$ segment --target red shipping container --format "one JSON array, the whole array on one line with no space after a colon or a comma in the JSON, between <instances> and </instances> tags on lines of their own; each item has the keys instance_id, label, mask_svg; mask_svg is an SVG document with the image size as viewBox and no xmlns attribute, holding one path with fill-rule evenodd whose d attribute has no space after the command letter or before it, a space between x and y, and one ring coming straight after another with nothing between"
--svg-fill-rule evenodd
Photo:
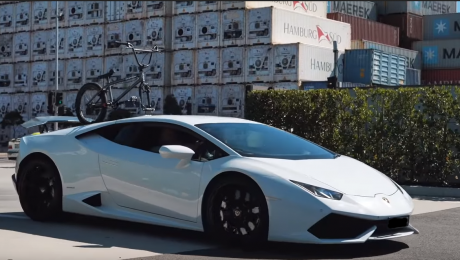
<instances>
[{"instance_id":1,"label":"red shipping container","mask_svg":"<svg viewBox=\"0 0 460 260\"><path fill-rule=\"evenodd\" d=\"M443 85L441 84L448 85L459 85L460 83L460 69L440 69L436 70L422 70L422 76L421 74L422 81L422 85Z\"/></svg>"},{"instance_id":2,"label":"red shipping container","mask_svg":"<svg viewBox=\"0 0 460 260\"><path fill-rule=\"evenodd\" d=\"M423 17L421 16L409 13L404 14L395 14L383 16L379 17L379 21L386 24L398 27L400 30L400 36L401 40L405 38L413 40L423 40Z\"/></svg>"},{"instance_id":3,"label":"red shipping container","mask_svg":"<svg viewBox=\"0 0 460 260\"><path fill-rule=\"evenodd\" d=\"M366 40L388 45L395 46L399 46L399 28L374 21L361 18L341 13L328 13L326 18L338 21L348 23L351 25L351 40Z\"/></svg>"}]
</instances>

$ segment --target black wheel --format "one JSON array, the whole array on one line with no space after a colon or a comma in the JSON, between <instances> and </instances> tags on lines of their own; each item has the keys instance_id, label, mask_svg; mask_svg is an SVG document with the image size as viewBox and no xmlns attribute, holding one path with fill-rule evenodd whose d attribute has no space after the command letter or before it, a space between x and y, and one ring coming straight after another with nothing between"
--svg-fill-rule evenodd
<instances>
[{"instance_id":1,"label":"black wheel","mask_svg":"<svg viewBox=\"0 0 460 260\"><path fill-rule=\"evenodd\" d=\"M100 92L102 88L99 84L93 83L85 83L80 89L77 94L75 105L76 113L79 120L82 124L89 124L94 123L101 122L105 119L107 111L107 98L105 92ZM99 96L94 97L99 91L100 93ZM91 99L91 103L87 106L87 104Z\"/></svg>"},{"instance_id":2,"label":"black wheel","mask_svg":"<svg viewBox=\"0 0 460 260\"><path fill-rule=\"evenodd\" d=\"M18 182L18 192L21 205L25 214L33 220L38 221L56 220L62 218L62 183L58 172L55 166L51 163L42 159L35 159L28 162L20 171Z\"/></svg>"},{"instance_id":3,"label":"black wheel","mask_svg":"<svg viewBox=\"0 0 460 260\"><path fill-rule=\"evenodd\" d=\"M236 243L245 246L258 246L265 242L268 238L269 220L268 208L264 194L258 186L253 181L240 177L234 177L230 178L223 178L217 181L217 183L213 184L212 189L206 199L204 219L205 232L211 235L214 239L218 239L224 242Z\"/></svg>"}]
</instances>

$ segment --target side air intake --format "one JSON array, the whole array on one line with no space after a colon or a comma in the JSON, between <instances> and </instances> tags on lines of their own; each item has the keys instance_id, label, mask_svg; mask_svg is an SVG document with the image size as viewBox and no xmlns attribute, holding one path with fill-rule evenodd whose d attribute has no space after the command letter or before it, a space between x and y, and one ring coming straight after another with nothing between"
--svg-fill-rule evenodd
<instances>
[{"instance_id":1,"label":"side air intake","mask_svg":"<svg viewBox=\"0 0 460 260\"><path fill-rule=\"evenodd\" d=\"M93 207L100 207L102 205L101 200L101 194L99 193L95 195L94 195L83 200L83 202Z\"/></svg>"}]
</instances>

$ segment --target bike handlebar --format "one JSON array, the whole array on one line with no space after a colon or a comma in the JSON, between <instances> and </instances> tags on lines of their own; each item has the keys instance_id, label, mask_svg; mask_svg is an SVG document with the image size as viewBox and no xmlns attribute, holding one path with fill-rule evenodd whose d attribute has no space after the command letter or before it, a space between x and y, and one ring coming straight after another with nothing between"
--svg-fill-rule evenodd
<instances>
[{"instance_id":1,"label":"bike handlebar","mask_svg":"<svg viewBox=\"0 0 460 260\"><path fill-rule=\"evenodd\" d=\"M128 48L133 50L133 53L135 57L135 59L139 67L148 67L151 62L152 57L154 52L160 52L164 51L164 48L163 47L155 46L150 50L144 49L135 49L131 42L127 42L115 41L116 44L120 46L122 45L127 47ZM151 54L149 60L148 64L142 64L140 63L136 54L136 52L140 52L149 53Z\"/></svg>"}]
</instances>

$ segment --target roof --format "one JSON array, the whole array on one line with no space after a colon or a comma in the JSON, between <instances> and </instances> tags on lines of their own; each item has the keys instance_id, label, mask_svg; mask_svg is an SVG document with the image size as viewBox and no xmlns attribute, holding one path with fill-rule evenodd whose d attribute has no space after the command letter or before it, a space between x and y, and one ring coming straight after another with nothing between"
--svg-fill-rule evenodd
<instances>
[{"instance_id":1,"label":"roof","mask_svg":"<svg viewBox=\"0 0 460 260\"><path fill-rule=\"evenodd\" d=\"M186 124L193 125L211 123L258 123L253 121L237 118L229 117L207 116L185 115L156 115L154 116L148 115L142 116L123 119L119 120L119 122L153 121L160 122L176 122L178 121Z\"/></svg>"},{"instance_id":2,"label":"roof","mask_svg":"<svg viewBox=\"0 0 460 260\"><path fill-rule=\"evenodd\" d=\"M46 116L42 117L36 117L22 124L23 128L29 128L49 123L56 123L54 122L63 123L73 123L78 124L80 123L77 117L63 116Z\"/></svg>"}]
</instances>

